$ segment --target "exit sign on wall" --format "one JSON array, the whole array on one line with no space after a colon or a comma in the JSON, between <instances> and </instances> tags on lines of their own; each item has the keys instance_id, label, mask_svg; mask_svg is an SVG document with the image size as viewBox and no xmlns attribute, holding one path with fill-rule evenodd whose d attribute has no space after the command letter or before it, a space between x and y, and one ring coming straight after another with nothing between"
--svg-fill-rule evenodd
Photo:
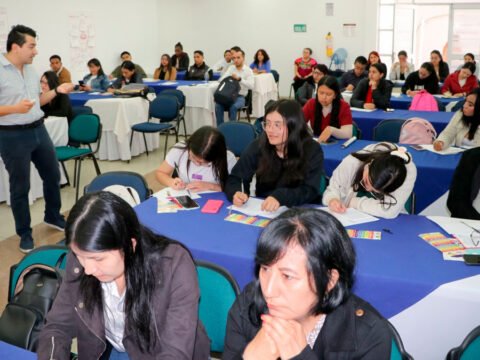
<instances>
[{"instance_id":1,"label":"exit sign on wall","mask_svg":"<svg viewBox=\"0 0 480 360\"><path fill-rule=\"evenodd\" d=\"M306 32L306 24L294 24L294 32Z\"/></svg>"}]
</instances>

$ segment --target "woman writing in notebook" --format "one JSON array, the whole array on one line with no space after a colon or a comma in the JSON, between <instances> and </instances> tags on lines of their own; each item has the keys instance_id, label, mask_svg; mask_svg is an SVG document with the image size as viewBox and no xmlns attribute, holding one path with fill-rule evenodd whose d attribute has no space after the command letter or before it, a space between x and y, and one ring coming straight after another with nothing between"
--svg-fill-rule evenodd
<instances>
[{"instance_id":1,"label":"woman writing in notebook","mask_svg":"<svg viewBox=\"0 0 480 360\"><path fill-rule=\"evenodd\" d=\"M225 191L229 200L236 206L241 206L247 202L250 195L250 184L254 176L256 176L256 196L265 198L262 204L262 211L276 211L281 205L294 206L318 201L319 195L319 186L323 169L323 153L320 146L312 137L305 122L300 105L295 100L278 100L268 107L266 112L264 126L265 131L245 149L228 178Z\"/></svg>"},{"instance_id":2,"label":"woman writing in notebook","mask_svg":"<svg viewBox=\"0 0 480 360\"><path fill-rule=\"evenodd\" d=\"M351 207L372 215L385 218L395 218L403 210L404 206L412 192L416 178L417 171L410 154L403 148L399 148L393 144L387 143L371 144L360 151L353 153L345 158L334 171L328 186L323 195L323 204L329 207L333 212L344 213L347 208Z\"/></svg>"},{"instance_id":3,"label":"woman writing in notebook","mask_svg":"<svg viewBox=\"0 0 480 360\"><path fill-rule=\"evenodd\" d=\"M195 192L202 191L223 191L229 173L237 161L234 154L227 150L224 136L215 128L208 126L204 126L195 131L186 142L177 143L168 153L165 159L156 172L156 178L162 185L170 187L176 190L188 189Z\"/></svg>"}]
</instances>

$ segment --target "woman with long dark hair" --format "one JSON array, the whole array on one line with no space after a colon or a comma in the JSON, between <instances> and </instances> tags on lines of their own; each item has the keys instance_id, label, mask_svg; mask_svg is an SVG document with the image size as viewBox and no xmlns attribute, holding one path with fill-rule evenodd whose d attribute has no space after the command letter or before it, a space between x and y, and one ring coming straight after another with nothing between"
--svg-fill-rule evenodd
<instances>
[{"instance_id":1,"label":"woman with long dark hair","mask_svg":"<svg viewBox=\"0 0 480 360\"><path fill-rule=\"evenodd\" d=\"M229 313L223 359L260 359L264 360L289 359L389 359L392 341L387 321L368 303L352 293L356 259L354 247L344 227L331 215L321 210L295 208L285 212L271 222L263 231L257 243L255 258L255 280L247 286L234 303Z\"/></svg>"},{"instance_id":2,"label":"woman with long dark hair","mask_svg":"<svg viewBox=\"0 0 480 360\"><path fill-rule=\"evenodd\" d=\"M183 51L183 46L179 41L177 44L176 42L174 49L174 53L171 58L171 64L177 71L187 71L189 67L189 57L187 53Z\"/></svg>"},{"instance_id":3,"label":"woman with long dark hair","mask_svg":"<svg viewBox=\"0 0 480 360\"><path fill-rule=\"evenodd\" d=\"M266 211L275 211L282 205L291 206L304 204L318 201L319 193L319 186L323 169L323 153L320 146L312 137L305 122L300 104L293 100L280 100L275 102L267 108L263 126L265 131L245 149L228 178L225 191L229 199L234 205L241 206L248 201L250 193L250 184L255 174L256 183L255 196L265 198L261 208Z\"/></svg>"},{"instance_id":4,"label":"woman with long dark hair","mask_svg":"<svg viewBox=\"0 0 480 360\"><path fill-rule=\"evenodd\" d=\"M352 123L353 123L351 111L349 106L342 98L338 81L335 77L326 75L319 80L316 97L308 101L303 108L304 118L310 125L313 130L314 136L317 137L319 142L327 142L331 136L340 139L346 139L352 137Z\"/></svg>"},{"instance_id":5,"label":"woman with long dark hair","mask_svg":"<svg viewBox=\"0 0 480 360\"><path fill-rule=\"evenodd\" d=\"M176 80L176 68L172 66L170 56L167 54L162 54L161 59L159 67L155 70L153 78L156 80L169 80L171 81Z\"/></svg>"},{"instance_id":6,"label":"woman with long dark hair","mask_svg":"<svg viewBox=\"0 0 480 360\"><path fill-rule=\"evenodd\" d=\"M85 91L96 91L103 92L107 90L110 84L108 77L104 72L101 64L99 60L95 58L91 58L87 63L89 69L89 73L83 79L83 84L80 88Z\"/></svg>"},{"instance_id":7,"label":"woman with long dark hair","mask_svg":"<svg viewBox=\"0 0 480 360\"><path fill-rule=\"evenodd\" d=\"M448 94L454 97L464 97L474 89L478 87L478 79L475 75L476 67L473 62L466 62L461 68L460 70L456 71L448 76L445 81L441 89L441 94Z\"/></svg>"},{"instance_id":8,"label":"woman with long dark hair","mask_svg":"<svg viewBox=\"0 0 480 360\"><path fill-rule=\"evenodd\" d=\"M222 191L225 187L228 175L236 163L236 159L233 153L227 150L225 139L223 135L215 128L208 126L204 126L195 131L185 142L181 142L175 145L168 153L164 161L157 170L156 175L157 179L161 184L177 190L184 189L188 189L195 192L202 191ZM173 177L175 171L175 177Z\"/></svg>"},{"instance_id":9,"label":"woman with long dark hair","mask_svg":"<svg viewBox=\"0 0 480 360\"><path fill-rule=\"evenodd\" d=\"M368 78L360 80L357 86L354 90L350 103L352 107L368 109L387 109L390 105L390 99L393 87L393 85L391 81L385 79L388 71L384 63L373 63L368 70Z\"/></svg>"},{"instance_id":10,"label":"woman with long dark hair","mask_svg":"<svg viewBox=\"0 0 480 360\"><path fill-rule=\"evenodd\" d=\"M141 75L137 71L134 63L130 61L124 61L121 66L121 72L122 76L114 81L108 91L112 92L116 89L120 89L124 86L130 84L136 83L141 85L143 82Z\"/></svg>"},{"instance_id":11,"label":"woman with long dark hair","mask_svg":"<svg viewBox=\"0 0 480 360\"><path fill-rule=\"evenodd\" d=\"M449 68L448 63L444 62L441 53L437 50L433 50L430 55L430 61L433 66L435 72L440 82L444 82L447 77L449 74Z\"/></svg>"},{"instance_id":12,"label":"woman with long dark hair","mask_svg":"<svg viewBox=\"0 0 480 360\"><path fill-rule=\"evenodd\" d=\"M446 149L452 145L466 147L476 147L480 146L480 131L479 127L480 121L480 88L476 88L471 93L467 95L465 102L462 109L456 112L444 130L440 134L434 143L434 148L438 151Z\"/></svg>"},{"instance_id":13,"label":"woman with long dark hair","mask_svg":"<svg viewBox=\"0 0 480 360\"><path fill-rule=\"evenodd\" d=\"M440 89L438 83L438 79L433 66L430 62L426 62L421 65L420 69L409 74L402 88L402 93L407 95L413 97L421 90L425 90L431 94L438 94Z\"/></svg>"},{"instance_id":14,"label":"woman with long dark hair","mask_svg":"<svg viewBox=\"0 0 480 360\"><path fill-rule=\"evenodd\" d=\"M67 94L58 93L51 101L41 106L41 108L45 115L45 117L52 116L62 117L66 117L69 123L73 118L73 112L70 100ZM51 90L55 89L60 85L58 76L55 72L51 71L47 71L41 76L40 82L42 93L45 93Z\"/></svg>"},{"instance_id":15,"label":"woman with long dark hair","mask_svg":"<svg viewBox=\"0 0 480 360\"><path fill-rule=\"evenodd\" d=\"M270 58L266 51L264 49L260 49L255 53L254 60L250 65L250 67L254 73L254 74L269 73L271 72L271 65Z\"/></svg>"},{"instance_id":16,"label":"woman with long dark hair","mask_svg":"<svg viewBox=\"0 0 480 360\"><path fill-rule=\"evenodd\" d=\"M404 148L388 143L371 144L360 151L348 155L338 166L333 173L328 186L323 195L322 202L334 212L343 213L347 208L351 207L372 215L385 218L395 218L404 208L405 204L412 193L417 173L416 168L409 153Z\"/></svg>"},{"instance_id":17,"label":"woman with long dark hair","mask_svg":"<svg viewBox=\"0 0 480 360\"><path fill-rule=\"evenodd\" d=\"M183 246L162 236L156 235L141 225L133 209L122 199L108 192L99 192L86 195L75 204L68 217L66 228L66 241L71 250L67 258L66 274L40 337L38 351L39 359L69 359L72 339L78 338L78 358L91 359L156 359L161 358L184 359L207 359L209 354L209 340L198 318L199 288L194 264L190 254Z\"/></svg>"}]
</instances>

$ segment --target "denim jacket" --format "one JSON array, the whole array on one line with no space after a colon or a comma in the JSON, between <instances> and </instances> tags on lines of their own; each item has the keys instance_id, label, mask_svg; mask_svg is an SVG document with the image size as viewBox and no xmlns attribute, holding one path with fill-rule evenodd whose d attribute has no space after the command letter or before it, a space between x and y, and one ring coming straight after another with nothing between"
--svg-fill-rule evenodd
<instances>
[{"instance_id":1,"label":"denim jacket","mask_svg":"<svg viewBox=\"0 0 480 360\"><path fill-rule=\"evenodd\" d=\"M91 83L92 92L93 91L98 91L103 92L107 90L110 84L110 81L106 75L105 74L103 75L97 76L97 78L93 79ZM87 74L83 79L83 80L86 84L92 76L92 74Z\"/></svg>"}]
</instances>

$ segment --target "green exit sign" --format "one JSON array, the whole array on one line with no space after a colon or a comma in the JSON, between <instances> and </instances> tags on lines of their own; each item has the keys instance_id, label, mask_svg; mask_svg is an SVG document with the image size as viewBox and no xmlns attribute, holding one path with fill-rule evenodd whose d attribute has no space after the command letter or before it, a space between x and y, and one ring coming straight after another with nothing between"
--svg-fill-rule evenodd
<instances>
[{"instance_id":1,"label":"green exit sign","mask_svg":"<svg viewBox=\"0 0 480 360\"><path fill-rule=\"evenodd\" d=\"M306 24L294 24L294 32L304 32L308 31L306 29Z\"/></svg>"}]
</instances>

